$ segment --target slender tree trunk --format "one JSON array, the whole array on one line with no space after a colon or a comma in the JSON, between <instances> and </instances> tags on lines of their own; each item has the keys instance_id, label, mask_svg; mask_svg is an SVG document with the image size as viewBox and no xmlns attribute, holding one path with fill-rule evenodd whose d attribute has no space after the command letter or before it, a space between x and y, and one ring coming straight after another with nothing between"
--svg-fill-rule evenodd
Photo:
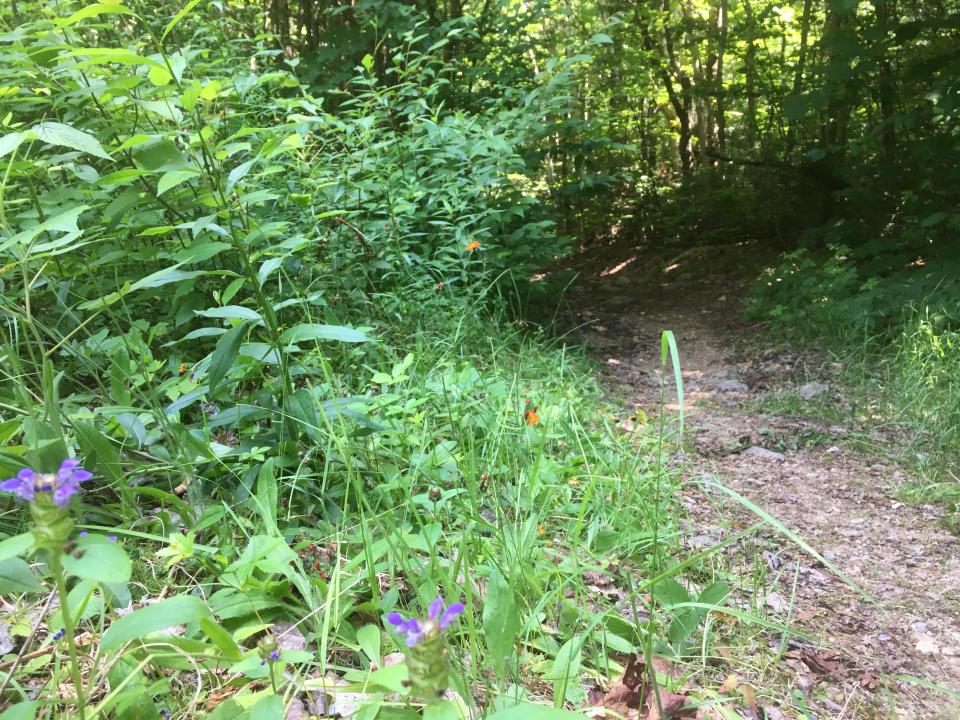
<instances>
[{"instance_id":1,"label":"slender tree trunk","mask_svg":"<svg viewBox=\"0 0 960 720\"><path fill-rule=\"evenodd\" d=\"M756 145L758 133L757 110L757 52L756 48L757 32L757 22L750 0L743 0L743 4L747 17L747 26L745 34L746 48L744 63L747 109L745 122L746 128L746 138L748 147L752 148Z\"/></svg>"},{"instance_id":2,"label":"slender tree trunk","mask_svg":"<svg viewBox=\"0 0 960 720\"><path fill-rule=\"evenodd\" d=\"M875 0L875 4L878 28L883 35L883 39L881 47L882 57L879 70L879 84L878 89L880 110L882 119L881 135L885 158L886 162L892 165L896 163L897 147L896 127L893 119L896 109L896 98L897 92L896 79L888 52L888 35L891 25L891 21L896 15L897 11L896 0Z\"/></svg>"},{"instance_id":3,"label":"slender tree trunk","mask_svg":"<svg viewBox=\"0 0 960 720\"><path fill-rule=\"evenodd\" d=\"M716 116L717 140L720 152L725 152L726 146L725 90L724 85L724 59L727 42L727 26L728 4L727 0L719 0L717 25L718 31L718 41L715 79L716 93Z\"/></svg>"}]
</instances>

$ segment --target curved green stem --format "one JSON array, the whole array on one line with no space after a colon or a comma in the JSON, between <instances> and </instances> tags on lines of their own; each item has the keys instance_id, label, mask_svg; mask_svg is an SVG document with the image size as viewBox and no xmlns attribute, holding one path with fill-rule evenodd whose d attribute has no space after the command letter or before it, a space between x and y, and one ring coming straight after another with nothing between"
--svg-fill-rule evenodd
<instances>
[{"instance_id":1,"label":"curved green stem","mask_svg":"<svg viewBox=\"0 0 960 720\"><path fill-rule=\"evenodd\" d=\"M68 607L68 592L59 553L51 552L51 567L55 580L60 602L60 609L63 626L64 635L68 648L70 663L70 672L76 695L79 720L85 720L85 700L83 696L83 687L78 654L74 635L75 627Z\"/></svg>"}]
</instances>

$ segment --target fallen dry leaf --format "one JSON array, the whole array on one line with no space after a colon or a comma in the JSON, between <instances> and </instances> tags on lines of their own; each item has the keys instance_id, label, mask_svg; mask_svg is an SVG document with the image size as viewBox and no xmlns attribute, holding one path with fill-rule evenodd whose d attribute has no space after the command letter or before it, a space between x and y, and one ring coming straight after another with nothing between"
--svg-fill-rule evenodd
<instances>
[{"instance_id":1,"label":"fallen dry leaf","mask_svg":"<svg viewBox=\"0 0 960 720\"><path fill-rule=\"evenodd\" d=\"M686 696L673 693L663 688L658 688L656 697L651 694L647 701L647 712L644 720L668 720L685 716L690 716L692 709Z\"/></svg>"},{"instance_id":2,"label":"fallen dry leaf","mask_svg":"<svg viewBox=\"0 0 960 720\"><path fill-rule=\"evenodd\" d=\"M735 674L729 674L719 689L719 693L728 693L736 689L740 682L740 678Z\"/></svg>"},{"instance_id":3,"label":"fallen dry leaf","mask_svg":"<svg viewBox=\"0 0 960 720\"><path fill-rule=\"evenodd\" d=\"M760 711L757 700L756 691L750 684L744 684L740 686L741 697L743 701L753 713L759 716Z\"/></svg>"}]
</instances>

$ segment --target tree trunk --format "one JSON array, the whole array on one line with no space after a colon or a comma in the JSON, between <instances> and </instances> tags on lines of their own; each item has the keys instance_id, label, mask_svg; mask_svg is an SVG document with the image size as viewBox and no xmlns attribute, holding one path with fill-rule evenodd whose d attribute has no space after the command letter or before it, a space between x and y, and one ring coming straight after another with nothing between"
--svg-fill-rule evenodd
<instances>
[{"instance_id":1,"label":"tree trunk","mask_svg":"<svg viewBox=\"0 0 960 720\"><path fill-rule=\"evenodd\" d=\"M727 42L727 23L728 5L727 0L719 0L717 24L718 34L718 39L716 69L714 82L716 87L716 117L717 139L718 146L721 153L725 152L726 144L726 129L724 75L724 59Z\"/></svg>"},{"instance_id":2,"label":"tree trunk","mask_svg":"<svg viewBox=\"0 0 960 720\"><path fill-rule=\"evenodd\" d=\"M883 40L880 49L882 56L880 64L878 89L880 110L882 119L881 132L882 144L886 162L892 165L896 163L897 146L896 129L893 117L896 110L896 79L889 56L888 43L888 36L891 26L891 21L897 13L896 0L875 0L875 4L878 28L883 36Z\"/></svg>"},{"instance_id":3,"label":"tree trunk","mask_svg":"<svg viewBox=\"0 0 960 720\"><path fill-rule=\"evenodd\" d=\"M756 144L758 133L757 110L757 53L756 49L757 29L757 23L750 0L743 0L744 9L747 15L746 42L746 51L744 61L744 68L747 106L746 117L746 138L748 147L753 148Z\"/></svg>"}]
</instances>

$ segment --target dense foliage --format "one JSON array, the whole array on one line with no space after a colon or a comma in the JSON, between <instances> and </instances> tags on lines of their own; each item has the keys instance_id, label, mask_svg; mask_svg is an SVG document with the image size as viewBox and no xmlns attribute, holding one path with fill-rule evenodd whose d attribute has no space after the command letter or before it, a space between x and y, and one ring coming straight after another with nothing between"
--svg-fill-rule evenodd
<instances>
[{"instance_id":1,"label":"dense foliage","mask_svg":"<svg viewBox=\"0 0 960 720\"><path fill-rule=\"evenodd\" d=\"M731 589L701 554L684 558L676 542L671 472L663 466L665 423L623 438L579 357L524 319L529 303L557 300L537 273L574 245L627 236L638 243L757 241L788 255L756 291L753 311L796 329L895 329L905 303L932 303L896 346L917 387L954 386L957 270L960 24L956 2L660 0L648 3L481 0L283 0L162 3L17 0L0 8L0 474L0 590L4 604L0 701L3 717L268 718L354 714L358 717L526 717L535 701L549 719L587 702L582 678L612 678L639 655L683 658L731 630L702 623ZM600 567L632 587L628 597L595 589ZM959 401L942 406L943 423L955 428ZM663 362L677 356L666 334Z\"/></svg>"}]
</instances>

